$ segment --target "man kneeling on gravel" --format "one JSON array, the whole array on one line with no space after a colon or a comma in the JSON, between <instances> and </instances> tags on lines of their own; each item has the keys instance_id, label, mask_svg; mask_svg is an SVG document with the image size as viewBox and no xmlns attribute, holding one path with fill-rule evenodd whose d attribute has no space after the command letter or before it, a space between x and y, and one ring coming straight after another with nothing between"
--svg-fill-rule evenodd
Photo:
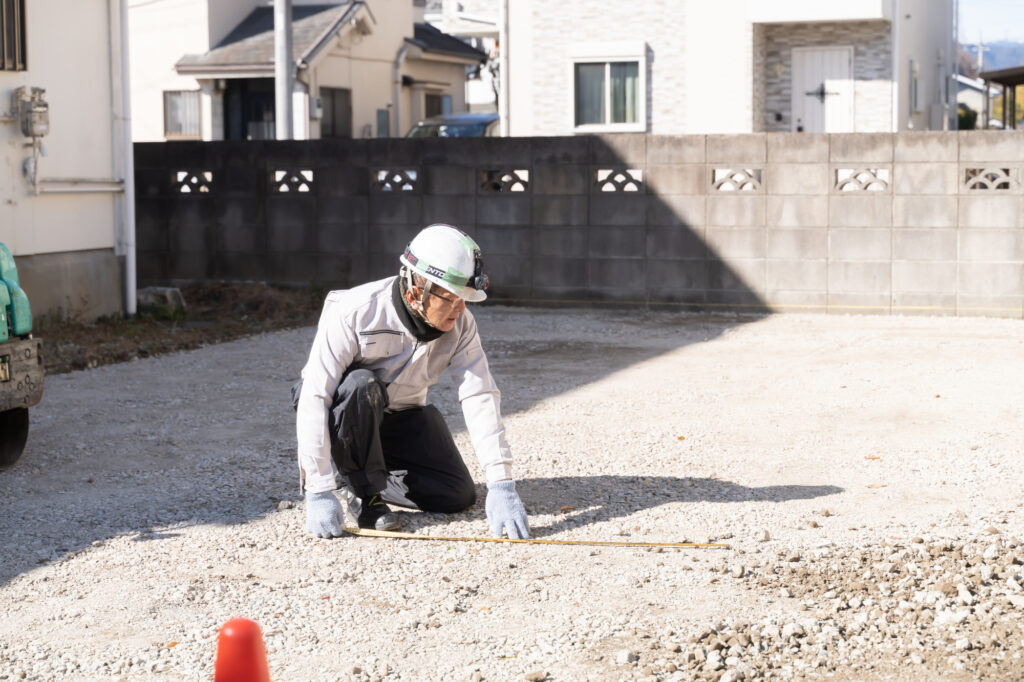
<instances>
[{"instance_id":1,"label":"man kneeling on gravel","mask_svg":"<svg viewBox=\"0 0 1024 682\"><path fill-rule=\"evenodd\" d=\"M335 493L339 470L345 482L338 492L361 529L394 530L399 522L386 503L425 511L449 513L463 510L475 503L475 485L439 410L426 402L427 391L448 368L459 387L458 394L470 436L487 480L486 515L494 537L529 538L527 516L511 477L511 455L500 413L500 394L489 371L474 319L465 303L485 300L488 278L483 273L479 246L468 236L450 225L434 224L425 228L406 246L398 276L328 293L301 382L292 390L297 412L298 457L307 510L307 530L318 537L341 536L344 519L343 507Z\"/></svg>"}]
</instances>

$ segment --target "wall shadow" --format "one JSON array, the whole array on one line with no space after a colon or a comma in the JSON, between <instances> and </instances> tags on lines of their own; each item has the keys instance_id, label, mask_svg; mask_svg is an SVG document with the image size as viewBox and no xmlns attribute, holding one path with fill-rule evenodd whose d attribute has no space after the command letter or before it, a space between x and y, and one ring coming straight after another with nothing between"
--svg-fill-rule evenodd
<instances>
[{"instance_id":1,"label":"wall shadow","mask_svg":"<svg viewBox=\"0 0 1024 682\"><path fill-rule=\"evenodd\" d=\"M766 199L761 182L767 147L765 135L673 136L638 133L526 138L431 138L413 139L144 143L136 145L139 285L211 280L251 281L346 288L398 273L398 255L421 227L437 221L458 225L480 242L492 284L487 305L594 308L609 321L628 323L630 317L678 328L652 344L649 326L637 325L635 339L620 339L589 354L589 366L565 374L567 390L683 345L705 341L768 310L765 303ZM488 356L529 356L532 361L562 352L556 341L518 340L514 332L495 338L482 329ZM694 321L685 315L660 316L646 311L711 311L732 313L691 334ZM528 409L541 395L522 400L522 395L505 402L506 411ZM295 378L306 358L300 351L294 359ZM560 316L552 313L545 318L557 330ZM303 179L301 192L287 178Z\"/></svg>"},{"instance_id":2,"label":"wall shadow","mask_svg":"<svg viewBox=\"0 0 1024 682\"><path fill-rule=\"evenodd\" d=\"M219 280L348 287L397 273L398 255L420 227L436 221L457 224L479 240L493 283L492 302L543 307L510 309L506 329L482 328L485 347L505 396L504 412L509 415L663 353L711 339L756 317L687 315L687 311L765 312L758 291L708 243L709 217L735 216L717 226L753 249L763 249L764 195L761 189L712 195L712 163L745 168L763 152L764 136L739 136L727 147L704 136L669 137L634 135L527 138L136 144L139 285ZM48 384L46 397L35 413L29 453L0 480L0 585L28 570L124 535L152 543L199 524L242 524L276 510L279 500L297 500L293 414L287 392L306 360L312 331L302 329L276 338L284 345L269 357L262 342L248 340L200 351L68 375ZM661 486L679 500L757 494L712 481L663 479ZM565 329L560 306L592 307L580 328ZM525 497L540 504L542 490L571 480L526 480ZM279 191L303 170L313 172L307 192ZM598 477L571 485L632 485L629 479ZM539 391L530 373L543 371L558 378ZM605 501L597 514L623 514L627 508ZM779 495L830 494L829 490L779 491ZM140 370L161 362L158 382ZM449 419L459 407L440 391ZM523 190L502 178L527 178ZM224 475L256 470L259 477ZM197 391L196 375L208 389Z\"/></svg>"}]
</instances>

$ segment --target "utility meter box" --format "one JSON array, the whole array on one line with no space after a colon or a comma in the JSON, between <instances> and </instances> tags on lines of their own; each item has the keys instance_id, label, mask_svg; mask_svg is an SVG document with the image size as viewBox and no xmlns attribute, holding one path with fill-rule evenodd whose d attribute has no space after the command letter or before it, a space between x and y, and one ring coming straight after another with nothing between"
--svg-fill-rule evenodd
<instances>
[{"instance_id":1,"label":"utility meter box","mask_svg":"<svg viewBox=\"0 0 1024 682\"><path fill-rule=\"evenodd\" d=\"M31 86L18 87L14 92L12 108L20 122L21 130L24 136L34 138L43 137L49 133L49 124L48 103L45 99L45 89Z\"/></svg>"}]
</instances>

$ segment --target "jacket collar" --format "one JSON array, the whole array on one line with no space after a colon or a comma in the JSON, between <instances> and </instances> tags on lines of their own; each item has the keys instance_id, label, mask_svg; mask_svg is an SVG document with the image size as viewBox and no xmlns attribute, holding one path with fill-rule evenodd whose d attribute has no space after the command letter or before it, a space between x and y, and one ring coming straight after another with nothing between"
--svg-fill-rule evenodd
<instances>
[{"instance_id":1,"label":"jacket collar","mask_svg":"<svg viewBox=\"0 0 1024 682\"><path fill-rule=\"evenodd\" d=\"M392 302L398 316L404 327L419 341L430 342L440 337L444 332L432 326L409 308L403 293L404 286L401 277L396 277L392 289Z\"/></svg>"}]
</instances>

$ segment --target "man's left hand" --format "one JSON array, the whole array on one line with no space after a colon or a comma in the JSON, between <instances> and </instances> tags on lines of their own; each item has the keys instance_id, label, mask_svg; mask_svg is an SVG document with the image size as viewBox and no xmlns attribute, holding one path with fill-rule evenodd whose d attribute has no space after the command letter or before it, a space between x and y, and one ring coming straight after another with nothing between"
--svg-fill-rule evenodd
<instances>
[{"instance_id":1,"label":"man's left hand","mask_svg":"<svg viewBox=\"0 0 1024 682\"><path fill-rule=\"evenodd\" d=\"M511 480L488 482L488 492L485 505L487 518L494 537L498 538L502 537L503 533L507 533L509 539L528 539L530 535L526 511L515 489L515 483Z\"/></svg>"}]
</instances>

